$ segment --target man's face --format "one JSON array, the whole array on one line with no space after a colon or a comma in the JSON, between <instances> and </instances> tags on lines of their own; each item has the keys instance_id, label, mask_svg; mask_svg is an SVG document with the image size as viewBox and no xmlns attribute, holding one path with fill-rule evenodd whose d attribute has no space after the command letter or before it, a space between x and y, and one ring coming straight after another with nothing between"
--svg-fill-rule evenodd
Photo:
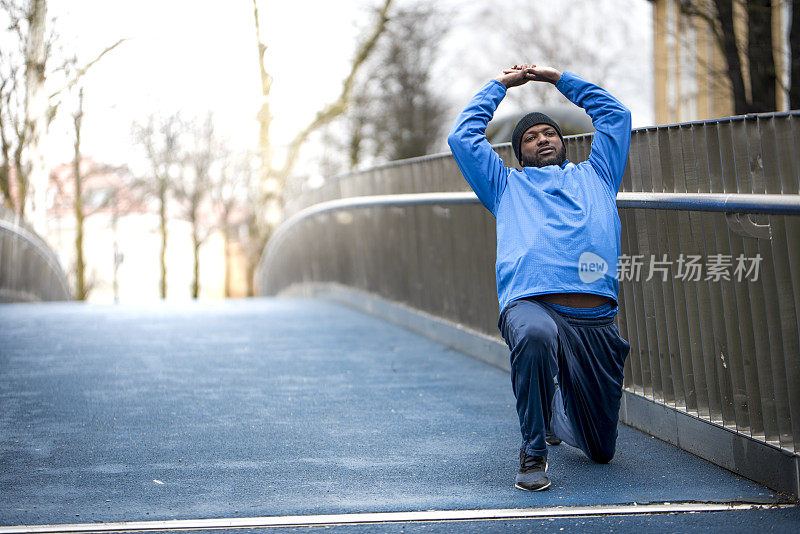
<instances>
[{"instance_id":1,"label":"man's face","mask_svg":"<svg viewBox=\"0 0 800 534\"><path fill-rule=\"evenodd\" d=\"M542 167L550 165L561 165L566 159L566 153L564 145L556 130L551 126L547 124L539 124L531 127L523 134L520 146L521 157L523 166Z\"/></svg>"}]
</instances>

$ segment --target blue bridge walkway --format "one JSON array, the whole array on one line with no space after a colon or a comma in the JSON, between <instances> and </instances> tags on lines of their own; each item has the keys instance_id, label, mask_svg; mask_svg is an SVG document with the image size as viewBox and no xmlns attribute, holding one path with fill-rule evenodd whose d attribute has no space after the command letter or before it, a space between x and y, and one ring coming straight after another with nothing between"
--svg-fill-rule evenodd
<instances>
[{"instance_id":1,"label":"blue bridge walkway","mask_svg":"<svg viewBox=\"0 0 800 534\"><path fill-rule=\"evenodd\" d=\"M62 532L69 531L184 530L201 532L211 528L283 526L288 532L318 531L323 524L335 532L506 532L590 530L706 531L749 532L754 528L783 532L800 532L800 510L784 497L635 430L621 425L617 456L609 465L595 465L566 445L550 449L551 490L536 494L513 489L519 437L509 377L505 372L394 325L331 302L309 299L257 299L240 301L118 307L70 303L1 305L0 319L0 532ZM750 505L784 503L776 508Z\"/></svg>"}]
</instances>

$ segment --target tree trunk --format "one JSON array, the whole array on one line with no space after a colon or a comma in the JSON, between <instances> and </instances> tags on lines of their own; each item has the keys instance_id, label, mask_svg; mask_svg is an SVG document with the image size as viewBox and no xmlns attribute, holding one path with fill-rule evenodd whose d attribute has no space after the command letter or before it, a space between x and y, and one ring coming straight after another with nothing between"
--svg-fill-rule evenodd
<instances>
[{"instance_id":1,"label":"tree trunk","mask_svg":"<svg viewBox=\"0 0 800 534\"><path fill-rule=\"evenodd\" d=\"M167 275L166 260L167 236L166 194L167 186L166 179L163 178L159 187L159 212L160 218L161 240L160 265L161 269L160 291L161 299L166 299L167 293L167 283L166 279Z\"/></svg>"},{"instance_id":2,"label":"tree trunk","mask_svg":"<svg viewBox=\"0 0 800 534\"><path fill-rule=\"evenodd\" d=\"M740 60L734 30L734 23L733 2L729 0L714 0L721 29L723 53L726 59L728 77L731 84L735 114L739 115L748 113L749 107L746 96Z\"/></svg>"},{"instance_id":3,"label":"tree trunk","mask_svg":"<svg viewBox=\"0 0 800 534\"><path fill-rule=\"evenodd\" d=\"M247 226L248 224L248 244L246 252L246 270L247 296L251 297L255 296L255 273L263 251L271 234L262 234L257 227L257 215L251 213L248 217Z\"/></svg>"},{"instance_id":4,"label":"tree trunk","mask_svg":"<svg viewBox=\"0 0 800 534\"><path fill-rule=\"evenodd\" d=\"M25 200L27 195L28 187L28 179L23 166L22 157L24 142L24 137L20 139L14 153L14 168L17 181L17 189L16 210L20 217L24 217L26 204Z\"/></svg>"},{"instance_id":5,"label":"tree trunk","mask_svg":"<svg viewBox=\"0 0 800 534\"><path fill-rule=\"evenodd\" d=\"M231 273L231 255L230 238L231 230L230 225L228 222L230 216L228 208L226 209L222 219L224 220L223 227L223 235L225 240L224 245L224 294L225 298L230 298L232 293L231 282L232 284Z\"/></svg>"},{"instance_id":6,"label":"tree trunk","mask_svg":"<svg viewBox=\"0 0 800 534\"><path fill-rule=\"evenodd\" d=\"M11 193L10 182L10 157L11 145L6 135L6 124L7 120L4 116L4 109L8 109L10 104L4 104L5 98L0 103L0 157L2 157L2 163L0 163L0 189L3 195L3 201L9 208L14 209L14 204ZM0 84L0 97L2 97L3 89L8 81L6 80Z\"/></svg>"},{"instance_id":7,"label":"tree trunk","mask_svg":"<svg viewBox=\"0 0 800 534\"><path fill-rule=\"evenodd\" d=\"M751 96L751 100L748 112L752 113L765 112L771 112L777 110L776 93L776 74L773 49L772 14L772 0L747 0L748 26L748 50Z\"/></svg>"},{"instance_id":8,"label":"tree trunk","mask_svg":"<svg viewBox=\"0 0 800 534\"><path fill-rule=\"evenodd\" d=\"M362 115L359 114L353 119L348 146L349 164L350 171L354 171L359 164L361 159L362 145L364 137L364 127L366 120Z\"/></svg>"},{"instance_id":9,"label":"tree trunk","mask_svg":"<svg viewBox=\"0 0 800 534\"><path fill-rule=\"evenodd\" d=\"M259 123L259 155L260 159L259 178L259 190L262 195L266 195L269 188L268 183L271 173L271 151L269 133L272 117L270 112L269 101L272 79L265 69L264 60L267 48L262 40L260 32L260 25L257 4L257 0L253 0L255 26L261 84L262 105L257 116Z\"/></svg>"},{"instance_id":10,"label":"tree trunk","mask_svg":"<svg viewBox=\"0 0 800 534\"><path fill-rule=\"evenodd\" d=\"M199 252L200 244L197 240L195 235L193 246L194 252L194 269L192 291L192 298L196 300L199 296Z\"/></svg>"},{"instance_id":11,"label":"tree trunk","mask_svg":"<svg viewBox=\"0 0 800 534\"><path fill-rule=\"evenodd\" d=\"M48 125L48 99L45 89L47 50L47 44L45 34L47 4L45 0L31 0L27 17L28 25L28 33L25 47L26 81L25 115L26 119L25 129L27 142L25 160L28 169L26 195L20 199L20 204L25 204L30 219L37 232L46 235L46 197L49 175L46 159L46 149L45 144Z\"/></svg>"},{"instance_id":12,"label":"tree trunk","mask_svg":"<svg viewBox=\"0 0 800 534\"><path fill-rule=\"evenodd\" d=\"M255 297L255 273L257 265L257 261L253 261L249 256L248 258L246 269L247 287L246 291L247 297Z\"/></svg>"},{"instance_id":13,"label":"tree trunk","mask_svg":"<svg viewBox=\"0 0 800 534\"><path fill-rule=\"evenodd\" d=\"M84 251L83 249L84 219L82 199L82 177L80 171L80 161L81 157L80 150L83 94L82 88L79 93L79 100L78 109L74 116L75 137L73 166L75 197L74 202L74 209L76 221L76 235L75 239L76 255L75 273L76 279L76 299L82 301L87 299L85 274Z\"/></svg>"},{"instance_id":14,"label":"tree trunk","mask_svg":"<svg viewBox=\"0 0 800 534\"><path fill-rule=\"evenodd\" d=\"M790 109L800 109L800 1L793 0L791 8L792 12L791 26L789 42L790 58L790 82L789 103Z\"/></svg>"},{"instance_id":15,"label":"tree trunk","mask_svg":"<svg viewBox=\"0 0 800 534\"><path fill-rule=\"evenodd\" d=\"M192 294L193 299L198 299L199 293L199 249L201 244L198 233L198 226L197 207L192 212L191 218L193 251L193 271Z\"/></svg>"},{"instance_id":16,"label":"tree trunk","mask_svg":"<svg viewBox=\"0 0 800 534\"><path fill-rule=\"evenodd\" d=\"M114 192L115 196L112 205L112 224L113 246L113 294L115 303L119 303L119 268L123 258L123 256L119 249L118 238L118 220L119 216L118 211L119 201L117 192Z\"/></svg>"}]
</instances>

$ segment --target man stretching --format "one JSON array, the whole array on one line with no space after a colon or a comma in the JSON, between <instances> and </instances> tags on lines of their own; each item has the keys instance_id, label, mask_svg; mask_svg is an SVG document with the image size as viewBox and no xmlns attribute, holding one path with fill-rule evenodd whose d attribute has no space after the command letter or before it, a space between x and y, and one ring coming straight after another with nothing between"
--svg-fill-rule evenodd
<instances>
[{"instance_id":1,"label":"man stretching","mask_svg":"<svg viewBox=\"0 0 800 534\"><path fill-rule=\"evenodd\" d=\"M631 132L630 111L609 93L571 73L548 67L522 65L507 69L481 89L456 120L447 141L460 170L484 206L495 216L497 237L496 277L500 311L499 327L511 351L511 375L522 436L519 470L514 485L523 490L543 490L550 486L547 472L547 445L563 442L581 449L593 462L608 463L614 456L625 359L630 345L621 337L613 321L618 309L617 259L620 253L620 222L615 202L628 156ZM565 96L588 113L596 130L588 160L577 165L568 161L559 125L543 113L529 113L517 123L511 141L522 170L507 168L485 138L485 129L508 89L532 82L552 83Z\"/></svg>"}]
</instances>

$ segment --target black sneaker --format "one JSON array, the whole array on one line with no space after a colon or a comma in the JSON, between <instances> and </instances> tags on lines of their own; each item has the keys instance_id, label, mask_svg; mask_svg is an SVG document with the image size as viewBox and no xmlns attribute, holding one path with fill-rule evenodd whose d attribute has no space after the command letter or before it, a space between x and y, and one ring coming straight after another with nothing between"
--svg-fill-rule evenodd
<instances>
[{"instance_id":1,"label":"black sneaker","mask_svg":"<svg viewBox=\"0 0 800 534\"><path fill-rule=\"evenodd\" d=\"M556 435L549 432L548 433L547 431L545 440L548 445L555 446L560 445L563 441L556 436Z\"/></svg>"},{"instance_id":2,"label":"black sneaker","mask_svg":"<svg viewBox=\"0 0 800 534\"><path fill-rule=\"evenodd\" d=\"M522 490L531 491L538 491L546 489L550 486L551 482L545 474L548 466L546 456L531 456L526 454L520 450L520 468L515 480L515 487Z\"/></svg>"}]
</instances>

